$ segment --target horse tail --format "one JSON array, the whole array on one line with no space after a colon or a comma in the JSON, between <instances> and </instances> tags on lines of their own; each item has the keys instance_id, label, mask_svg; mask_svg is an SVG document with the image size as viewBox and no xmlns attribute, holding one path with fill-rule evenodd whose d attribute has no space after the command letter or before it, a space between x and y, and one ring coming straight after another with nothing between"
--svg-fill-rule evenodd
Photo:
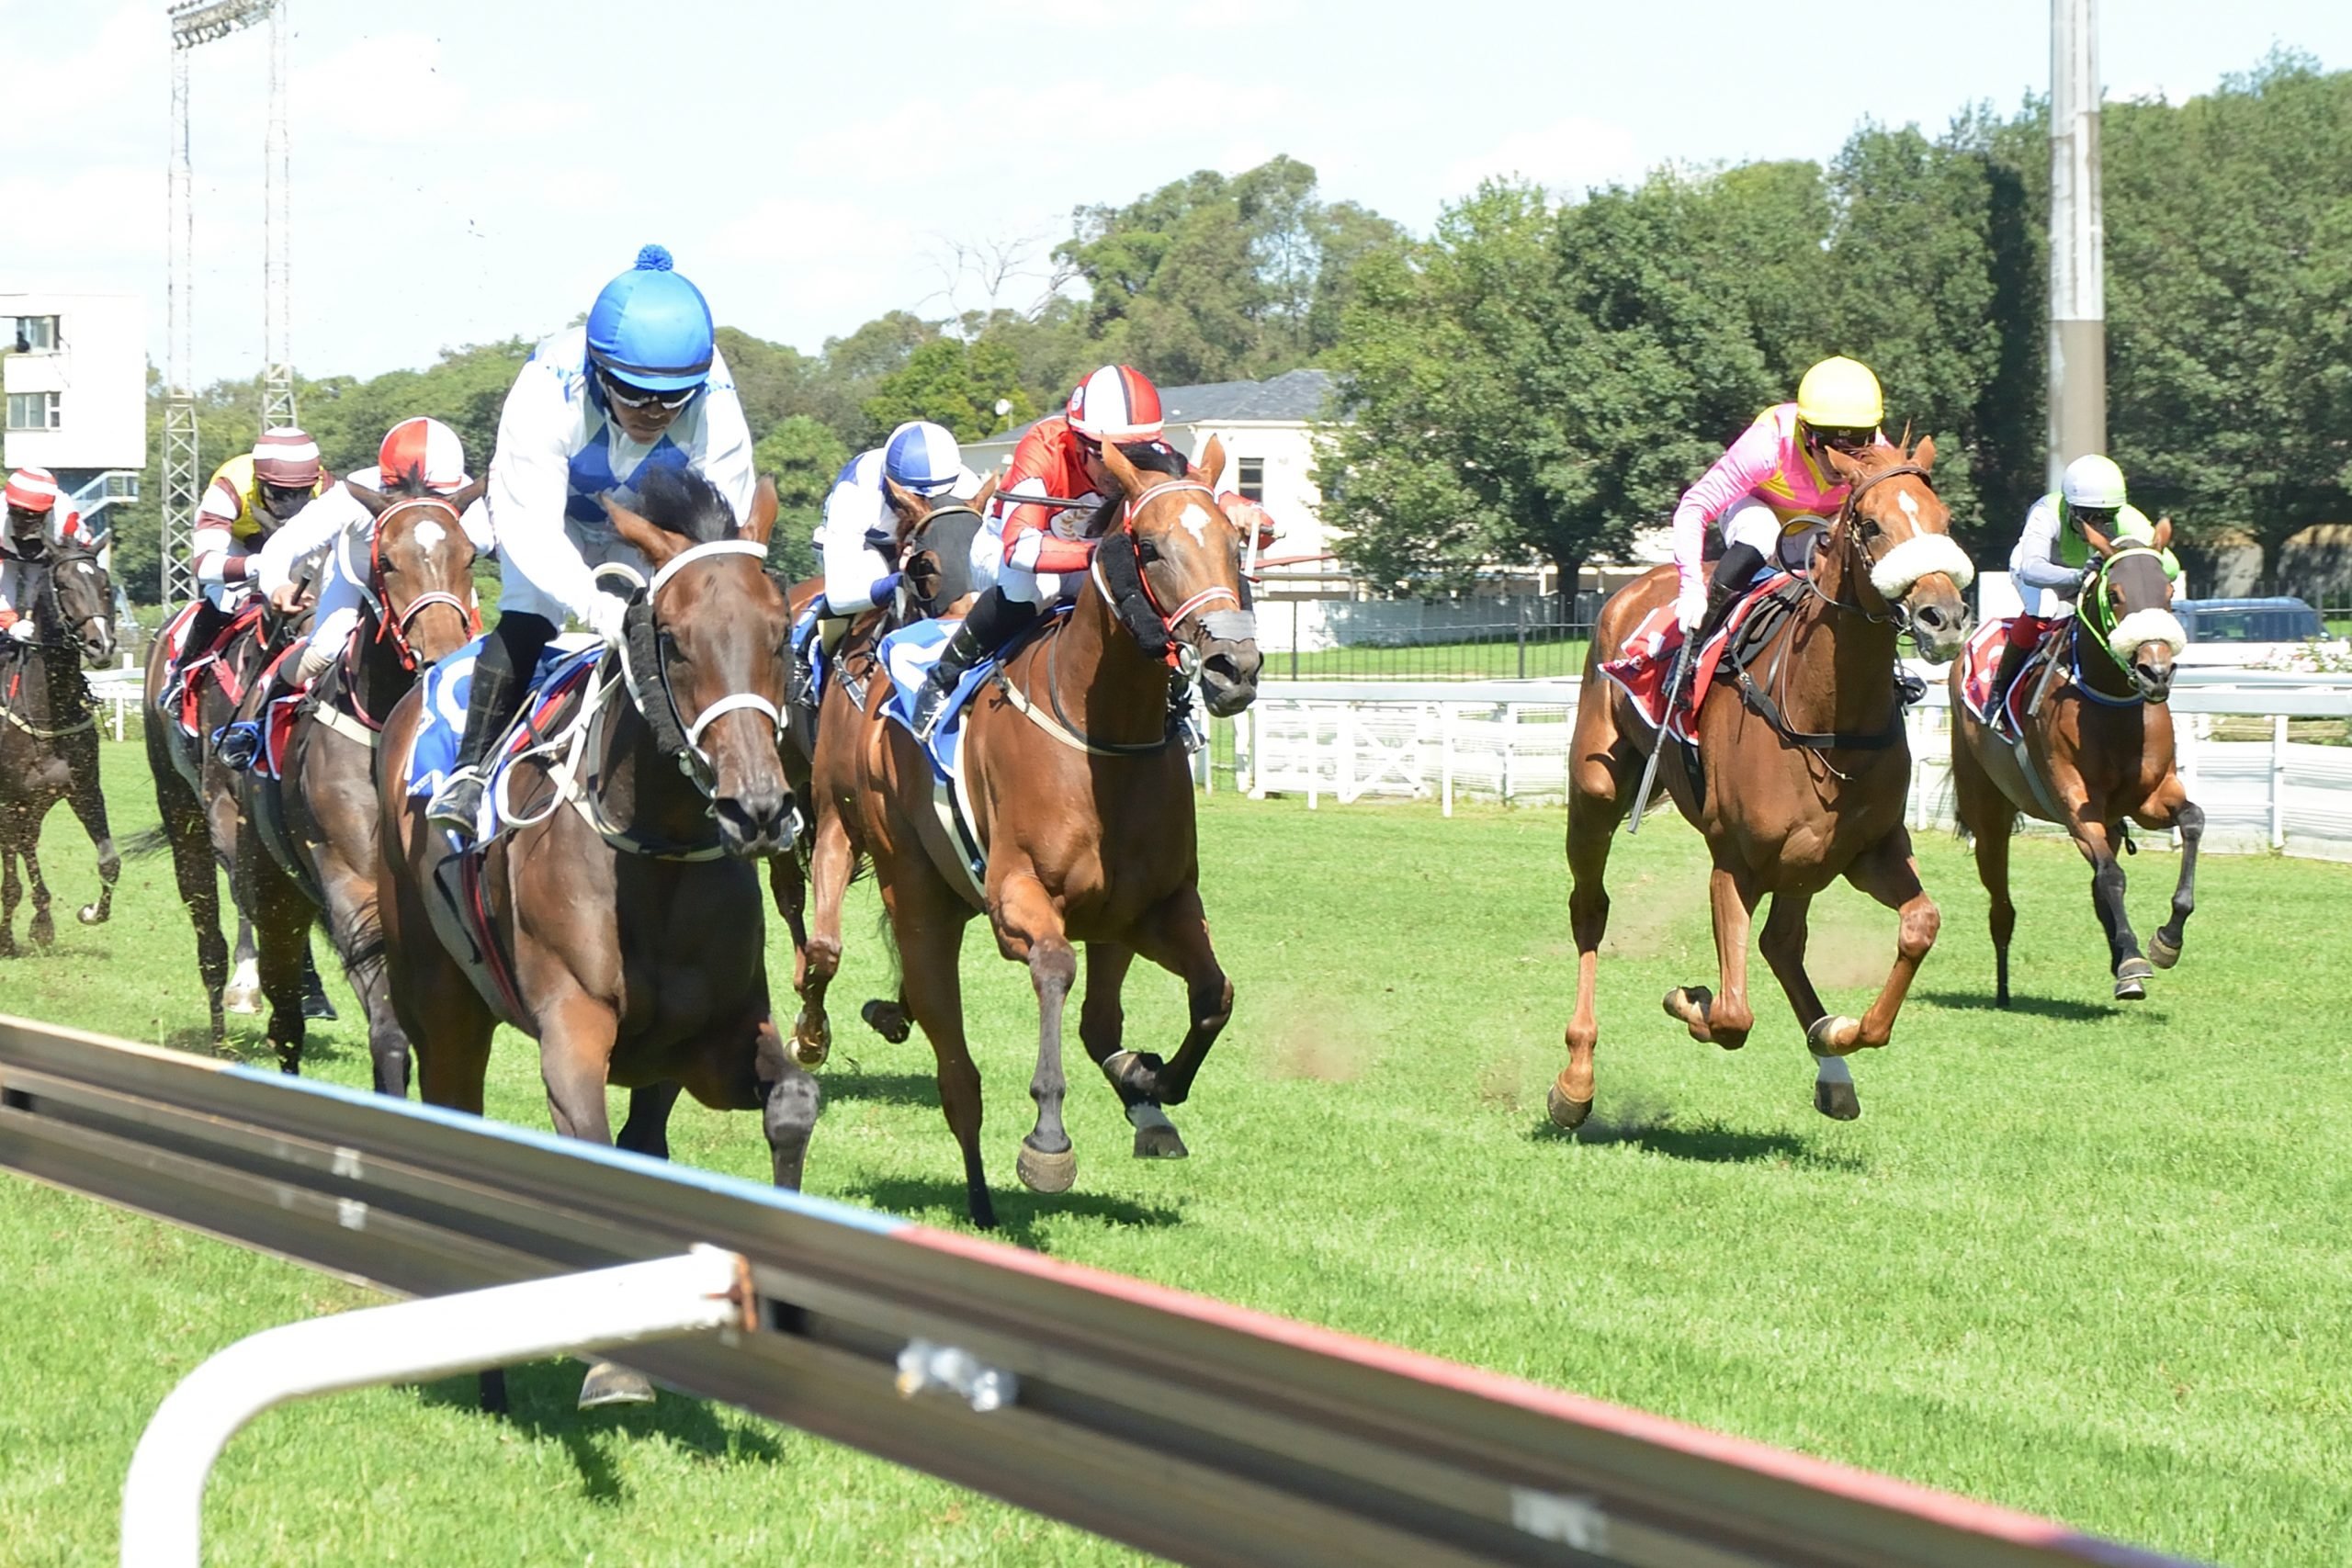
<instances>
[{"instance_id":1,"label":"horse tail","mask_svg":"<svg viewBox=\"0 0 2352 1568\"><path fill-rule=\"evenodd\" d=\"M126 860L144 858L168 850L172 844L169 834L162 825L141 829L117 840L118 852Z\"/></svg>"}]
</instances>

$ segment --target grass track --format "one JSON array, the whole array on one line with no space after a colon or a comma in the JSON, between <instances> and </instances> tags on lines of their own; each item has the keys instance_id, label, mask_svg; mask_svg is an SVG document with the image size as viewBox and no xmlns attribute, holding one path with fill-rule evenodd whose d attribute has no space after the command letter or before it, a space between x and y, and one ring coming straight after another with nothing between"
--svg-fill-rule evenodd
<instances>
[{"instance_id":1,"label":"grass track","mask_svg":"<svg viewBox=\"0 0 2352 1568\"><path fill-rule=\"evenodd\" d=\"M2352 1542L2352 1343L2342 1331L2352 1264L2352 1080L2331 1003L2352 954L2339 924L2352 870L2282 860L2209 859L2185 960L2132 1011L2110 1004L2084 870L2064 845L2019 842L2019 1010L1991 1012L1984 905L1964 851L1940 837L1921 847L1947 925L1890 1051L1856 1061L1865 1119L1837 1126L1809 1109L1810 1063L1768 977L1752 1047L1732 1055L1690 1043L1656 1006L1668 984L1713 976L1696 838L1678 829L1620 842L1595 1123L1578 1143L1551 1134L1541 1111L1571 991L1558 813L1370 806L1318 811L1220 796L1204 804L1207 901L1239 996L1236 1020L1179 1119L1195 1156L1183 1166L1138 1165L1107 1089L1075 1076L1069 1115L1082 1164L1074 1194L1037 1201L1013 1183L1035 1013L1023 976L969 942L966 987L993 1116L986 1134L1008 1235L1027 1245L2036 1511L2173 1551L2246 1564L2343 1562ZM572 1413L577 1368L548 1363L518 1375L513 1424L478 1418L466 1383L345 1395L269 1415L231 1446L209 1495L209 1551L219 1562L1113 1563L1132 1553L759 1420L673 1397L636 1415ZM0 1564L111 1562L116 1490L138 1430L172 1382L243 1333L361 1300L342 1285L8 1178L0 1178ZM52 954L0 964L8 1010L180 1044L198 1014L190 937L161 858L132 863L112 926L70 924L92 884L87 850L61 811L44 858L68 922ZM920 1039L894 1048L854 1029L854 1003L883 978L868 889L859 889L811 1190L960 1224L960 1189ZM1815 904L1815 968L1832 1005L1856 1011L1892 953L1892 916L1843 893ZM673 1127L677 1157L756 1178L765 1162L754 1119L685 1107ZM503 1038L491 1091L493 1114L546 1125L532 1052ZM1140 971L1130 989L1130 1040L1169 1047L1181 1029L1175 984ZM119 833L152 819L136 749L107 748ZM313 1036L320 1075L365 1083L363 1032L350 1021ZM2131 861L2133 910L2152 925L2175 866L2160 852Z\"/></svg>"}]
</instances>

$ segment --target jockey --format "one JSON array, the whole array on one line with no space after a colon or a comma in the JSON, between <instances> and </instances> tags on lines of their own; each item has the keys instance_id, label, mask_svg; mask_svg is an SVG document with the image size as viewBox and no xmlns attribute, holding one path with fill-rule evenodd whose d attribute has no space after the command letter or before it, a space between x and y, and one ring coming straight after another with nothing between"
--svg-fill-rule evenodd
<instances>
[{"instance_id":1,"label":"jockey","mask_svg":"<svg viewBox=\"0 0 2352 1568\"><path fill-rule=\"evenodd\" d=\"M884 478L923 498L973 494L979 481L962 463L960 449L952 433L937 423L916 421L900 424L882 446L854 457L842 468L825 502L823 517L812 538L821 557L824 588L813 608L819 618L819 637L827 651L837 646L852 617L888 600L898 586L897 518L888 502ZM791 702L808 706L816 701L813 656L805 641L795 649L789 690Z\"/></svg>"},{"instance_id":2,"label":"jockey","mask_svg":"<svg viewBox=\"0 0 2352 1568\"><path fill-rule=\"evenodd\" d=\"M1879 429L1883 413L1881 386L1869 367L1842 355L1816 363L1801 380L1796 400L1767 409L1682 497L1672 522L1673 553L1679 578L1675 617L1686 635L1702 637L1741 589L1768 563L1798 570L1845 501L1849 488L1828 470L1823 453L1832 448L1849 454L1885 441ZM1709 586L1702 578L1702 563L1706 526L1719 523L1727 547Z\"/></svg>"},{"instance_id":3,"label":"jockey","mask_svg":"<svg viewBox=\"0 0 2352 1568\"><path fill-rule=\"evenodd\" d=\"M2029 655L2055 626L2075 613L2075 600L2094 569L2084 525L2095 527L2111 538L2153 542L2154 526L2142 511L2128 503L2126 479L2119 466L2104 455L2077 457L2063 472L2060 488L2033 502L2009 561L2011 575L2024 599L2024 611L2014 621L1990 692L1997 705ZM2167 578L2177 577L2178 563L2168 549L2163 556Z\"/></svg>"},{"instance_id":4,"label":"jockey","mask_svg":"<svg viewBox=\"0 0 2352 1568\"><path fill-rule=\"evenodd\" d=\"M92 540L78 513L65 499L51 471L29 466L11 473L6 487L6 525L0 538L0 627L17 641L29 641L36 634L31 615L18 612L16 603L23 580L31 568L46 564L53 546L88 546Z\"/></svg>"},{"instance_id":5,"label":"jockey","mask_svg":"<svg viewBox=\"0 0 2352 1568\"><path fill-rule=\"evenodd\" d=\"M490 471L489 513L502 560L501 615L472 671L469 709L456 765L427 807L430 819L470 833L478 816L487 750L514 716L544 649L568 615L616 646L622 637L624 600L600 590L593 568L616 563L647 576L648 562L617 536L598 499L631 502L639 477L652 468L698 470L717 487L741 519L749 515L754 490L752 441L732 378L715 344L713 316L701 291L676 271L666 248L647 244L633 265L603 288L583 323L541 342L505 400Z\"/></svg>"},{"instance_id":6,"label":"jockey","mask_svg":"<svg viewBox=\"0 0 2352 1568\"><path fill-rule=\"evenodd\" d=\"M1152 382L1129 366L1103 366L1077 386L1061 415L1039 421L1020 440L971 553L975 577L992 583L975 602L916 695L912 717L917 737L927 739L963 675L1034 623L1044 608L1080 592L1096 543L1079 535L1116 487L1100 455L1104 442L1121 446L1159 442L1164 427L1159 396Z\"/></svg>"},{"instance_id":7,"label":"jockey","mask_svg":"<svg viewBox=\"0 0 2352 1568\"><path fill-rule=\"evenodd\" d=\"M309 565L317 602L312 626L295 670L293 684L307 688L341 651L357 627L366 581L353 573L364 572L376 517L353 492L353 486L389 495L412 476L430 494L447 497L472 483L458 433L437 420L418 416L399 423L382 439L378 466L350 474L270 537L255 559L252 579L282 615L297 612L300 596L297 579ZM478 499L458 520L481 555L492 547L486 506Z\"/></svg>"},{"instance_id":8,"label":"jockey","mask_svg":"<svg viewBox=\"0 0 2352 1568\"><path fill-rule=\"evenodd\" d=\"M310 435L291 426L265 430L250 453L231 457L217 469L198 509L191 544L193 570L203 593L203 602L182 647L199 652L210 647L228 622L251 600L249 582L254 547L300 511L325 488L318 446Z\"/></svg>"}]
</instances>

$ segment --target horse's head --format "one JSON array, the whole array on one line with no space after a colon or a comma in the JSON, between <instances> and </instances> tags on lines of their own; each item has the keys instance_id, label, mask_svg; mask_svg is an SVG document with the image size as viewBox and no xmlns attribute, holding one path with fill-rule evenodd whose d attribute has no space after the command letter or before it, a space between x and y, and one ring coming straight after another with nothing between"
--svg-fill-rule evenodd
<instances>
[{"instance_id":1,"label":"horse's head","mask_svg":"<svg viewBox=\"0 0 2352 1568\"><path fill-rule=\"evenodd\" d=\"M605 501L617 532L654 567L631 649L646 636L657 671L635 668L640 710L650 701L666 701L684 750L677 761L707 797L727 852L741 858L763 858L791 846L792 800L778 752L792 618L786 594L764 570L764 555L778 509L774 481L762 479L750 517L739 527L726 499L700 474L656 469L639 482L642 513ZM644 689L658 671L658 693Z\"/></svg>"},{"instance_id":2,"label":"horse's head","mask_svg":"<svg viewBox=\"0 0 2352 1568\"><path fill-rule=\"evenodd\" d=\"M87 663L101 664L112 660L116 647L113 626L115 597L110 577L96 552L80 547L58 547L51 551L50 577L54 604L62 629L71 634Z\"/></svg>"},{"instance_id":3,"label":"horse's head","mask_svg":"<svg viewBox=\"0 0 2352 1568\"><path fill-rule=\"evenodd\" d=\"M346 487L375 519L366 567L349 562L373 604L382 637L395 644L403 666L412 670L438 661L473 637L480 625L471 573L476 550L461 521L464 511L483 494L487 481L479 479L448 497L427 490L419 472L401 476L384 493L346 481Z\"/></svg>"},{"instance_id":4,"label":"horse's head","mask_svg":"<svg viewBox=\"0 0 2352 1568\"><path fill-rule=\"evenodd\" d=\"M2098 570L2086 583L2077 610L2142 697L2158 704L2168 699L2177 658L2188 639L2183 626L2170 608L2174 589L2164 564L2173 531L2169 517L2157 522L2150 540L2108 536L2087 524L2081 525L2086 540L2100 558Z\"/></svg>"},{"instance_id":5,"label":"horse's head","mask_svg":"<svg viewBox=\"0 0 2352 1568\"><path fill-rule=\"evenodd\" d=\"M1217 502L1214 488L1225 457L1220 442L1213 437L1200 461L1201 479L1190 477L1181 457L1162 448L1139 448L1141 459L1106 443L1102 459L1125 498L1121 525L1098 546L1099 572L1116 605L1122 575L1132 571L1146 602L1164 627L1171 664L1191 659L1210 713L1229 717L1253 701L1261 665L1249 586L1241 572L1242 536ZM1132 552L1132 570L1119 556Z\"/></svg>"},{"instance_id":6,"label":"horse's head","mask_svg":"<svg viewBox=\"0 0 2352 1568\"><path fill-rule=\"evenodd\" d=\"M923 615L960 615L972 590L968 563L971 544L998 484L991 475L969 502L946 496L928 497L909 490L885 475L885 495L895 519L893 556L899 561L911 596Z\"/></svg>"},{"instance_id":7,"label":"horse's head","mask_svg":"<svg viewBox=\"0 0 2352 1568\"><path fill-rule=\"evenodd\" d=\"M1949 536L1950 513L1928 481L1935 455L1932 438L1924 438L1907 453L1899 446L1869 447L1855 455L1826 447L1823 457L1850 491L1822 554L1828 559L1856 569L1845 574L1866 612L1888 615L1909 630L1922 656L1939 662L1954 656L1973 628L1973 615L1964 595L1975 569L1958 543Z\"/></svg>"}]
</instances>

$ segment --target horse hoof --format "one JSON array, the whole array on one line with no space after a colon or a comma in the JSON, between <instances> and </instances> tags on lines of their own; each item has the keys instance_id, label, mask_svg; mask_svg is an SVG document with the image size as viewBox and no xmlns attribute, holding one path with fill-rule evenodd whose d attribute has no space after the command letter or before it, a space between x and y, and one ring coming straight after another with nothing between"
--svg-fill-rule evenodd
<instances>
[{"instance_id":1,"label":"horse hoof","mask_svg":"<svg viewBox=\"0 0 2352 1568\"><path fill-rule=\"evenodd\" d=\"M316 993L304 998L301 1007L302 1015L306 1020L322 1021L335 1021L339 1016L331 1000L322 993Z\"/></svg>"},{"instance_id":2,"label":"horse hoof","mask_svg":"<svg viewBox=\"0 0 2352 1568\"><path fill-rule=\"evenodd\" d=\"M812 1021L804 1010L787 1042L787 1054L796 1064L804 1068L815 1068L829 1059L831 1045L829 1024L821 1018Z\"/></svg>"},{"instance_id":3,"label":"horse hoof","mask_svg":"<svg viewBox=\"0 0 2352 1568\"><path fill-rule=\"evenodd\" d=\"M1589 1098L1580 1101L1568 1098L1556 1080L1550 1088L1547 1096L1547 1111L1552 1122L1561 1129L1572 1131L1582 1125L1590 1114L1593 1102Z\"/></svg>"},{"instance_id":4,"label":"horse hoof","mask_svg":"<svg viewBox=\"0 0 2352 1568\"><path fill-rule=\"evenodd\" d=\"M1711 988L1702 986L1676 987L1666 994L1662 1005L1668 1014L1684 1024L1693 1039L1702 1043L1716 1043L1711 1031L1708 1015L1713 998ZM1724 1042L1724 1049L1737 1049L1746 1042L1743 1035L1739 1040Z\"/></svg>"},{"instance_id":5,"label":"horse hoof","mask_svg":"<svg viewBox=\"0 0 2352 1568\"><path fill-rule=\"evenodd\" d=\"M650 1382L641 1375L611 1362L601 1361L592 1365L583 1381L578 1399L578 1408L584 1410L611 1405L651 1404L656 1396Z\"/></svg>"},{"instance_id":6,"label":"horse hoof","mask_svg":"<svg viewBox=\"0 0 2352 1568\"><path fill-rule=\"evenodd\" d=\"M233 987L223 994L223 1009L226 1012L249 1016L257 1015L262 1010L258 990Z\"/></svg>"},{"instance_id":7,"label":"horse hoof","mask_svg":"<svg viewBox=\"0 0 2352 1568\"><path fill-rule=\"evenodd\" d=\"M2147 956L2156 968L2169 970L2177 964L2181 955L2181 946L2166 941L2160 932L2150 939Z\"/></svg>"},{"instance_id":8,"label":"horse hoof","mask_svg":"<svg viewBox=\"0 0 2352 1568\"><path fill-rule=\"evenodd\" d=\"M54 923L45 915L30 923L28 931L31 941L38 946L44 949L53 946L55 938Z\"/></svg>"},{"instance_id":9,"label":"horse hoof","mask_svg":"<svg viewBox=\"0 0 2352 1568\"><path fill-rule=\"evenodd\" d=\"M1176 1128L1158 1104L1140 1102L1128 1108L1126 1114L1135 1130L1134 1156L1145 1159L1180 1159L1188 1157L1189 1152Z\"/></svg>"},{"instance_id":10,"label":"horse hoof","mask_svg":"<svg viewBox=\"0 0 2352 1568\"><path fill-rule=\"evenodd\" d=\"M1826 1015L1806 1029L1806 1044L1813 1055L1823 1056L1840 1056L1850 1055L1860 1047L1860 1021L1840 1015Z\"/></svg>"},{"instance_id":11,"label":"horse hoof","mask_svg":"<svg viewBox=\"0 0 2352 1568\"><path fill-rule=\"evenodd\" d=\"M77 919L84 926L93 926L104 923L108 917L108 913L94 904L82 907L77 912Z\"/></svg>"},{"instance_id":12,"label":"horse hoof","mask_svg":"<svg viewBox=\"0 0 2352 1568\"><path fill-rule=\"evenodd\" d=\"M1815 1086L1814 1101L1816 1111L1834 1120L1851 1121L1860 1118L1860 1109L1855 1088L1851 1082L1828 1082L1817 1080Z\"/></svg>"},{"instance_id":13,"label":"horse hoof","mask_svg":"<svg viewBox=\"0 0 2352 1568\"><path fill-rule=\"evenodd\" d=\"M878 998L867 1000L861 1010L862 1021L875 1032L892 1044L902 1043L910 1037L910 1022L904 1010L896 1003Z\"/></svg>"},{"instance_id":14,"label":"horse hoof","mask_svg":"<svg viewBox=\"0 0 2352 1568\"><path fill-rule=\"evenodd\" d=\"M1074 1145L1054 1154L1036 1150L1024 1140L1020 1148L1015 1167L1019 1179L1031 1190L1049 1195L1066 1192L1075 1184L1076 1161Z\"/></svg>"},{"instance_id":15,"label":"horse hoof","mask_svg":"<svg viewBox=\"0 0 2352 1568\"><path fill-rule=\"evenodd\" d=\"M2143 1000L2147 993L2144 982L2140 976L2119 977L2115 983L2113 994L2117 1000Z\"/></svg>"}]
</instances>

